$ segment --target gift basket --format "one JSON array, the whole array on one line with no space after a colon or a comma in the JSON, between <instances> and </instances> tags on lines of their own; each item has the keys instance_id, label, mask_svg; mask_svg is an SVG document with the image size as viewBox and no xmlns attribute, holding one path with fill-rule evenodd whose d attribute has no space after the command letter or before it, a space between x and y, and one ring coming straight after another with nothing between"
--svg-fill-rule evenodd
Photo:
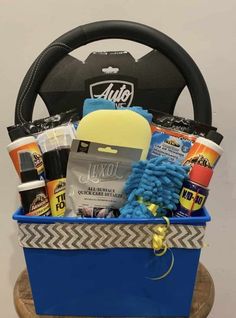
<instances>
[{"instance_id":1,"label":"gift basket","mask_svg":"<svg viewBox=\"0 0 236 318\"><path fill-rule=\"evenodd\" d=\"M176 42L157 30L137 23L124 21L101 21L78 27L60 37L52 43L38 56L25 76L18 95L15 113L15 125L9 126L8 130L11 141L7 148L20 179L18 189L23 206L12 215L18 224L20 246L23 248L36 310L39 315L125 317L189 317L194 286L201 250L204 246L204 236L210 216L205 207L209 185L215 167L223 151L220 145L223 137L211 123L211 104L206 84L198 68L192 59ZM93 52L84 63L68 55L71 51L91 42L111 38L119 38L135 41L150 47L154 50L136 62L128 52ZM194 111L194 120L173 116L175 104L186 83L190 92ZM49 117L32 121L33 109L37 94L41 95L49 111Z\"/></svg>"}]
</instances>

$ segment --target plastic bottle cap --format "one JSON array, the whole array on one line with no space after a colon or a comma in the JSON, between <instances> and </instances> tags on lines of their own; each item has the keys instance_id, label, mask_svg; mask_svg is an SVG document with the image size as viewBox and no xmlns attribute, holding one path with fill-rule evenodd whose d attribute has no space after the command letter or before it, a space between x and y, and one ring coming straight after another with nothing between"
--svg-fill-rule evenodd
<instances>
[{"instance_id":1,"label":"plastic bottle cap","mask_svg":"<svg viewBox=\"0 0 236 318\"><path fill-rule=\"evenodd\" d=\"M221 156L223 152L223 148L219 145L213 141L209 139L208 139L205 137L198 137L195 142L193 146L194 147L198 147L198 144L201 144L213 150L217 153L218 153L219 156Z\"/></svg>"},{"instance_id":2,"label":"plastic bottle cap","mask_svg":"<svg viewBox=\"0 0 236 318\"><path fill-rule=\"evenodd\" d=\"M13 150L26 145L29 144L34 143L36 148L38 148L38 145L37 145L35 137L31 136L23 136L25 137L21 137L13 141L8 145L7 144L7 148L8 152L11 152Z\"/></svg>"},{"instance_id":3,"label":"plastic bottle cap","mask_svg":"<svg viewBox=\"0 0 236 318\"><path fill-rule=\"evenodd\" d=\"M23 127L19 126L9 126L8 128L7 126L8 133L11 141L14 141L20 138L28 136L28 135L24 129Z\"/></svg>"},{"instance_id":4,"label":"plastic bottle cap","mask_svg":"<svg viewBox=\"0 0 236 318\"><path fill-rule=\"evenodd\" d=\"M194 182L201 185L205 187L208 187L209 184L213 174L213 170L211 168L202 166L203 165L195 164L191 170L189 176L190 181Z\"/></svg>"},{"instance_id":5,"label":"plastic bottle cap","mask_svg":"<svg viewBox=\"0 0 236 318\"><path fill-rule=\"evenodd\" d=\"M36 168L35 167L31 152L19 152L20 170L20 175L22 183L38 180L39 180L39 176Z\"/></svg>"},{"instance_id":6,"label":"plastic bottle cap","mask_svg":"<svg viewBox=\"0 0 236 318\"><path fill-rule=\"evenodd\" d=\"M61 148L53 150L52 150L43 154L43 158L45 170L46 179L49 180L55 180L61 178L65 178L66 176L66 171L69 153L70 149L68 148Z\"/></svg>"},{"instance_id":7,"label":"plastic bottle cap","mask_svg":"<svg viewBox=\"0 0 236 318\"><path fill-rule=\"evenodd\" d=\"M214 142L219 145L220 145L220 144L223 139L223 135L222 135L219 133L213 130L210 130L207 134L205 138L206 138Z\"/></svg>"},{"instance_id":8,"label":"plastic bottle cap","mask_svg":"<svg viewBox=\"0 0 236 318\"><path fill-rule=\"evenodd\" d=\"M18 192L31 190L43 187L45 187L45 181L43 180L36 180L38 181L34 181L23 183L19 185L18 186L18 191L20 191Z\"/></svg>"},{"instance_id":9,"label":"plastic bottle cap","mask_svg":"<svg viewBox=\"0 0 236 318\"><path fill-rule=\"evenodd\" d=\"M38 142L42 152L44 153L58 148L65 147L71 147L71 145L72 141L75 137L73 129L70 125L66 126L61 126L47 130L39 135L37 139Z\"/></svg>"}]
</instances>

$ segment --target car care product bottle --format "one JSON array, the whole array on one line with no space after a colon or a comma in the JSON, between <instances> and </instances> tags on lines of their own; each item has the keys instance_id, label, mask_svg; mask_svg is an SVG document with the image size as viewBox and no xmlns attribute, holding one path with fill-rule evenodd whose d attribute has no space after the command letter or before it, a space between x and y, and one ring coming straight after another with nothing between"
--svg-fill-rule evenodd
<instances>
[{"instance_id":1,"label":"car care product bottle","mask_svg":"<svg viewBox=\"0 0 236 318\"><path fill-rule=\"evenodd\" d=\"M47 188L50 204L52 216L64 216L66 204L65 206L65 199L66 177L66 172L68 157L68 149L62 149L57 149L46 152L43 155L45 166L45 173L47 184Z\"/></svg>"},{"instance_id":2,"label":"car care product bottle","mask_svg":"<svg viewBox=\"0 0 236 318\"><path fill-rule=\"evenodd\" d=\"M174 214L178 217L184 217L193 215L203 207L206 201L209 192L208 188L211 178L213 174L213 170L211 168L202 166L196 163L191 170L189 175L189 179L184 181L182 189L180 195L179 204L177 209Z\"/></svg>"},{"instance_id":3,"label":"car care product bottle","mask_svg":"<svg viewBox=\"0 0 236 318\"><path fill-rule=\"evenodd\" d=\"M223 138L223 136L219 133L215 131L211 130L212 131L209 131L205 138L201 137L197 138L195 142L188 153L183 163L184 165L188 165L192 166L196 164L200 164L200 165L214 169L217 163L223 152L223 147L219 146Z\"/></svg>"},{"instance_id":4,"label":"car care product bottle","mask_svg":"<svg viewBox=\"0 0 236 318\"><path fill-rule=\"evenodd\" d=\"M74 132L70 126L60 126L55 128L48 130L44 132L37 138L41 149L43 154L43 159L45 170L45 176L47 184L47 188L50 204L52 216L63 216L65 212L65 198L66 176L66 172L68 159L70 151L71 144L74 137Z\"/></svg>"},{"instance_id":5,"label":"car care product bottle","mask_svg":"<svg viewBox=\"0 0 236 318\"><path fill-rule=\"evenodd\" d=\"M42 155L36 140L35 137L27 135L22 126L16 126L14 129L8 130L10 138L12 142L7 146L7 149L14 165L19 176L20 174L20 167L19 154L26 151L31 153L34 161L34 164L40 177L43 177L44 173L44 167L42 159Z\"/></svg>"},{"instance_id":6,"label":"car care product bottle","mask_svg":"<svg viewBox=\"0 0 236 318\"><path fill-rule=\"evenodd\" d=\"M46 185L44 180L39 180L39 176L37 170L34 165L34 163L31 152L20 152L19 156L20 160L20 175L22 184L18 185L18 189L20 196L22 205L23 213L29 216L48 216L51 214L50 209L49 202L47 194Z\"/></svg>"}]
</instances>

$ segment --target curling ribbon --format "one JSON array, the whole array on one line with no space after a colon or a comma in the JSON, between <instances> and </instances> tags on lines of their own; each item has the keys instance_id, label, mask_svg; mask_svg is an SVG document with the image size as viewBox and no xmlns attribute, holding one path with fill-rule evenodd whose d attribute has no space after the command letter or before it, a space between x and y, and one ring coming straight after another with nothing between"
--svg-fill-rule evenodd
<instances>
[{"instance_id":1,"label":"curling ribbon","mask_svg":"<svg viewBox=\"0 0 236 318\"><path fill-rule=\"evenodd\" d=\"M166 225L162 224L155 227L154 228L154 232L152 242L153 249L154 251L154 255L159 257L163 256L168 250L171 254L171 263L169 269L162 275L158 277L150 278L148 279L155 280L160 280L166 277L171 271L173 267L174 263L174 257L173 253L170 248L169 250L168 247L165 241L166 237L170 224L170 222L168 218L167 217L163 217L163 218L166 222Z\"/></svg>"},{"instance_id":2,"label":"curling ribbon","mask_svg":"<svg viewBox=\"0 0 236 318\"><path fill-rule=\"evenodd\" d=\"M148 201L144 201L143 197L139 197L141 196L137 197L137 202L141 204L144 204L151 213L155 216L156 216L158 211L159 205L152 203Z\"/></svg>"}]
</instances>

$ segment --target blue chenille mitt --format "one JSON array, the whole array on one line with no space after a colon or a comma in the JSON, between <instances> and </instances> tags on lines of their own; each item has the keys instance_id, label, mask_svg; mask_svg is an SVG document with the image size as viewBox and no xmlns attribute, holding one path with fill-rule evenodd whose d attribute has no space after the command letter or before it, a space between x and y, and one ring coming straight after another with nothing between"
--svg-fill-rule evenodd
<instances>
[{"instance_id":1,"label":"blue chenille mitt","mask_svg":"<svg viewBox=\"0 0 236 318\"><path fill-rule=\"evenodd\" d=\"M151 218L163 216L169 211L175 210L179 201L179 195L185 178L187 178L189 167L179 165L179 164L170 163L166 157L162 156L159 156L149 160L140 161L132 166L132 172L127 181L124 190L127 196L127 202L120 210L120 218Z\"/></svg>"}]
</instances>

